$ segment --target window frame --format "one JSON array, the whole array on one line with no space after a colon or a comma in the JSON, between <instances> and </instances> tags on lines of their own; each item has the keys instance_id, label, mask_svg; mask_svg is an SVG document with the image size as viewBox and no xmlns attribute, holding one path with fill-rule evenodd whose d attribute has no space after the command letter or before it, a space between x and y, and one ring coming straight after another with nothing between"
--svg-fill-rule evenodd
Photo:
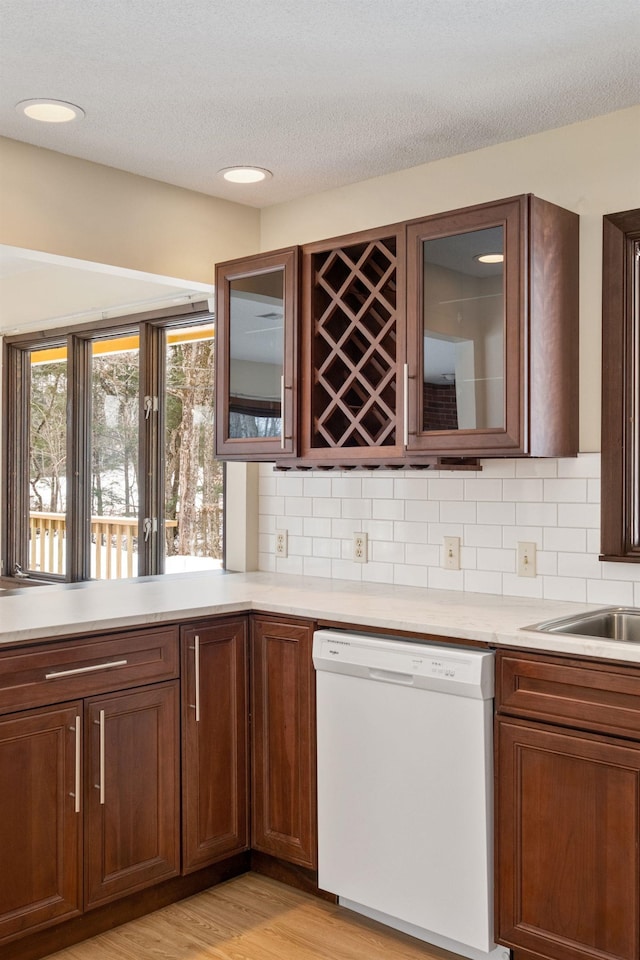
<instances>
[{"instance_id":1,"label":"window frame","mask_svg":"<svg viewBox=\"0 0 640 960\"><path fill-rule=\"evenodd\" d=\"M601 561L640 562L640 249L640 208L607 215L603 219L602 356L602 384Z\"/></svg>"},{"instance_id":2,"label":"window frame","mask_svg":"<svg viewBox=\"0 0 640 960\"><path fill-rule=\"evenodd\" d=\"M128 315L93 323L6 337L3 343L3 407L4 411L2 552L4 577L14 577L17 563L30 579L55 583L91 581L89 539L91 518L89 485L84 478L90 476L91 391L89 377L92 341L120 334L128 328L139 336L139 423L144 424L144 397L151 396L160 398L151 429L140 429L138 449L140 482L139 491L138 544L138 577L164 573L164 457L163 453L164 419L165 333L174 327L215 321L206 301L183 306ZM31 571L28 566L29 548L28 518L29 514L28 466L30 462L30 351L57 344L67 346L67 459L66 474L67 496L67 563L64 575ZM144 517L158 517L157 529L145 543L143 532Z\"/></svg>"}]
</instances>

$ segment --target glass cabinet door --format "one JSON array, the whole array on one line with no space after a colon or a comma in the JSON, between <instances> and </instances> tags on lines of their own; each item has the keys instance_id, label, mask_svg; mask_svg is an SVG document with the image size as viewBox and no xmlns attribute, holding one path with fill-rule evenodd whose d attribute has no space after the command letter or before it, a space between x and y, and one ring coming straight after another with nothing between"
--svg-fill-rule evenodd
<instances>
[{"instance_id":1,"label":"glass cabinet door","mask_svg":"<svg viewBox=\"0 0 640 960\"><path fill-rule=\"evenodd\" d=\"M217 323L216 374L217 381L216 454L226 458L236 456L246 459L272 459L295 453L295 401L294 394L297 297L297 250L293 249L219 265L216 272Z\"/></svg>"},{"instance_id":2,"label":"glass cabinet door","mask_svg":"<svg viewBox=\"0 0 640 960\"><path fill-rule=\"evenodd\" d=\"M478 452L516 444L519 431L519 408L518 397L520 333L520 210L518 201L485 205L456 214L432 217L408 226L408 283L409 297L407 370L409 401L408 448L444 453L470 449Z\"/></svg>"}]
</instances>

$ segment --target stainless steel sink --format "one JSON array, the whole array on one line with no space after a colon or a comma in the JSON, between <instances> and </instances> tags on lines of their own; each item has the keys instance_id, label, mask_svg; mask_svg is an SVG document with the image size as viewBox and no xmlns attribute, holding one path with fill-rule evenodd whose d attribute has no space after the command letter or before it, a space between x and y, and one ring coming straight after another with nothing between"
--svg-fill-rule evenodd
<instances>
[{"instance_id":1,"label":"stainless steel sink","mask_svg":"<svg viewBox=\"0 0 640 960\"><path fill-rule=\"evenodd\" d=\"M640 643L640 608L616 607L610 607L581 614L546 621L522 628L523 629L547 633L556 633L582 637L603 639L635 643Z\"/></svg>"}]
</instances>

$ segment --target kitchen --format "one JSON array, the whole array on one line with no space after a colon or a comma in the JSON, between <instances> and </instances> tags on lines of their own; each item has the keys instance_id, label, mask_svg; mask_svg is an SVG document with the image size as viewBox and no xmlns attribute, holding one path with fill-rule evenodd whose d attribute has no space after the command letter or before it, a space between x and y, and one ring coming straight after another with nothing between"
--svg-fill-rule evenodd
<instances>
[{"instance_id":1,"label":"kitchen","mask_svg":"<svg viewBox=\"0 0 640 960\"><path fill-rule=\"evenodd\" d=\"M580 385L578 458L482 460L482 470L460 472L363 470L275 473L270 465L233 464L235 496L244 499L241 526L248 528L234 569L257 569L256 590L264 577L265 593L250 597L240 588L236 600L215 600L215 585L209 598L195 600L184 586L184 608L190 617L251 609L302 615L301 599L276 598L278 580L299 575L322 578L326 594L315 580L303 606L308 618L421 633L428 624L437 636L494 642L518 635L519 627L570 611L570 604L640 606L640 584L635 564L599 561L599 393L592 385L600 382L601 250L602 216L638 205L637 106L545 132L257 210L226 203L11 140L1 141L7 187L1 239L6 245L88 259L208 283L212 263L439 212L530 192L580 215ZM83 632L96 628L123 629L142 622L133 602L128 607L125 592L118 595L118 616L106 611L108 600L94 600L103 613L73 613ZM121 229L128 217L123 194L146 206L162 204L164 229L174 221L183 240L178 251L161 242L156 223L131 220L131 231ZM46 611L34 610L31 639L68 632L64 601L52 598ZM579 648L570 639L543 640L527 633L527 648L616 659L615 654L592 641ZM42 215L45 183L66 215L64 229L53 237ZM517 577L517 543L536 544L537 576ZM460 538L460 570L443 568L443 537ZM435 608L408 613L410 602L426 589L440 591ZM178 606L154 595L151 608L169 620L180 619ZM367 563L353 560L353 537L367 533ZM276 531L287 531L287 556L275 556ZM86 237L87 209L105 230ZM196 229L184 231L183 223L198 204ZM471 612L464 614L469 592L475 594ZM638 659L624 650L630 664ZM498 611L507 610L503 626Z\"/></svg>"}]
</instances>

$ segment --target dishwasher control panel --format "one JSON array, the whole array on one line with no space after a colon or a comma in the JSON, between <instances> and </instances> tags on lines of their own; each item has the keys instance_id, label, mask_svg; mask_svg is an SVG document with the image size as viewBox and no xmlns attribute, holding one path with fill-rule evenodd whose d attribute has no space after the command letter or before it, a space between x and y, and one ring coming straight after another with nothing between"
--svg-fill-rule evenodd
<instances>
[{"instance_id":1,"label":"dishwasher control panel","mask_svg":"<svg viewBox=\"0 0 640 960\"><path fill-rule=\"evenodd\" d=\"M354 634L332 630L319 630L314 634L313 661L317 670L346 674L367 679L447 692L476 699L491 699L494 694L494 653L490 651L409 641L365 634Z\"/></svg>"}]
</instances>

